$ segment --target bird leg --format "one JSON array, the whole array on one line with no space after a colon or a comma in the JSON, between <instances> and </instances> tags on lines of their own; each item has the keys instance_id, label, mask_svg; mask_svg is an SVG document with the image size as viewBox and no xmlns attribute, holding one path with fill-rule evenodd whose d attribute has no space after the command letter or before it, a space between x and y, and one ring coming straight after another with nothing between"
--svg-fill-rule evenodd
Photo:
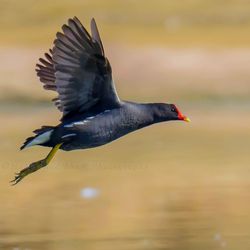
<instances>
[{"instance_id":1,"label":"bird leg","mask_svg":"<svg viewBox=\"0 0 250 250\"><path fill-rule=\"evenodd\" d=\"M53 147L52 149L46 157L46 158L43 159L32 163L27 167L23 169L18 173L16 175L14 179L14 180L10 181L14 184L11 185L15 185L19 182L26 176L38 170L43 167L47 166L54 156L55 154L62 144L63 143L60 143Z\"/></svg>"}]
</instances>

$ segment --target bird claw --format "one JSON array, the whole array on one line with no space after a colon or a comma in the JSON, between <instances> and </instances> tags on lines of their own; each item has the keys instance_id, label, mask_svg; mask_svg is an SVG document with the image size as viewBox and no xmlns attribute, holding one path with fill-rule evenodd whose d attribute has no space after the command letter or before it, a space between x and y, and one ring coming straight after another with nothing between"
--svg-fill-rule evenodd
<instances>
[{"instance_id":1,"label":"bird claw","mask_svg":"<svg viewBox=\"0 0 250 250\"><path fill-rule=\"evenodd\" d=\"M29 166L23 169L18 173L17 172L15 178L11 181L9 181L13 184L11 185L16 185L18 183L26 176L34 172L47 165L46 160L47 159L44 159L40 160L36 162L31 163Z\"/></svg>"}]
</instances>

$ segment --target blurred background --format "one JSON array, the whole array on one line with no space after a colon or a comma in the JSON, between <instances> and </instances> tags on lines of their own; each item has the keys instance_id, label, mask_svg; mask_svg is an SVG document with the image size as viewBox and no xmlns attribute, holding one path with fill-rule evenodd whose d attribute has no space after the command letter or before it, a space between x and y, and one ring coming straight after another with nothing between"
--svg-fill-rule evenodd
<instances>
[{"instance_id":1,"label":"blurred background","mask_svg":"<svg viewBox=\"0 0 250 250\"><path fill-rule=\"evenodd\" d=\"M112 0L60 0L49 1L21 0L0 0L0 120L0 168L0 249L30 250L35 249L100 249L104 250L173 249L179 250L234 249L250 249L250 158L250 2L246 0L156 0L152 1ZM49 100L56 95L42 89L34 69L38 59L51 47L55 34L68 19L76 15L89 30L90 18L95 16L107 55L111 63L120 98L143 102L163 102L174 103L193 121L189 124L178 122L158 124L129 135L103 147L83 151L59 152L48 167L26 178L14 188L8 183L19 170L31 163L44 157L48 152L47 148L36 147L20 152L19 148L27 136L31 136L33 130L43 125L57 125L61 115Z\"/></svg>"}]
</instances>

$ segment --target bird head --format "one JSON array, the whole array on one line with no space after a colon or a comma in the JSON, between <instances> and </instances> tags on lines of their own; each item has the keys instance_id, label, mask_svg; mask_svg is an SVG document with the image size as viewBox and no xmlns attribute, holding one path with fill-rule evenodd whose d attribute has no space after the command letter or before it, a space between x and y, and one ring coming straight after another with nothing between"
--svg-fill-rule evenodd
<instances>
[{"instance_id":1,"label":"bird head","mask_svg":"<svg viewBox=\"0 0 250 250\"><path fill-rule=\"evenodd\" d=\"M186 116L184 116L181 112L176 106L177 105L172 104L158 103L154 108L154 116L156 121L163 121L178 120L188 122L190 122L190 119Z\"/></svg>"},{"instance_id":2,"label":"bird head","mask_svg":"<svg viewBox=\"0 0 250 250\"><path fill-rule=\"evenodd\" d=\"M175 120L182 120L180 121L190 122L191 120L186 116L184 116L176 106L177 105L171 104L170 103L171 111L175 116L176 117L177 115L177 119Z\"/></svg>"}]
</instances>

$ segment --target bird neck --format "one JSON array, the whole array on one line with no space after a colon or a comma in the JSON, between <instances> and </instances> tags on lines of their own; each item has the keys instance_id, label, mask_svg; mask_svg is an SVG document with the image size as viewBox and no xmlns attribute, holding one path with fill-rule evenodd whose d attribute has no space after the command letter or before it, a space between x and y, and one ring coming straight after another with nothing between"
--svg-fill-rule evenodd
<instances>
[{"instance_id":1,"label":"bird neck","mask_svg":"<svg viewBox=\"0 0 250 250\"><path fill-rule=\"evenodd\" d=\"M145 104L140 104L145 107L144 108L150 118L151 123L156 123L168 121L173 119L172 118L170 114L165 110L165 106L169 104L159 103L147 103Z\"/></svg>"},{"instance_id":2,"label":"bird neck","mask_svg":"<svg viewBox=\"0 0 250 250\"><path fill-rule=\"evenodd\" d=\"M148 103L140 103L126 102L126 106L127 106L129 110L128 110L127 114L133 114L133 118L131 118L135 121L133 123L137 128L138 129L151 125L155 123L163 121L158 118L155 111L155 107L154 104Z\"/></svg>"}]
</instances>

